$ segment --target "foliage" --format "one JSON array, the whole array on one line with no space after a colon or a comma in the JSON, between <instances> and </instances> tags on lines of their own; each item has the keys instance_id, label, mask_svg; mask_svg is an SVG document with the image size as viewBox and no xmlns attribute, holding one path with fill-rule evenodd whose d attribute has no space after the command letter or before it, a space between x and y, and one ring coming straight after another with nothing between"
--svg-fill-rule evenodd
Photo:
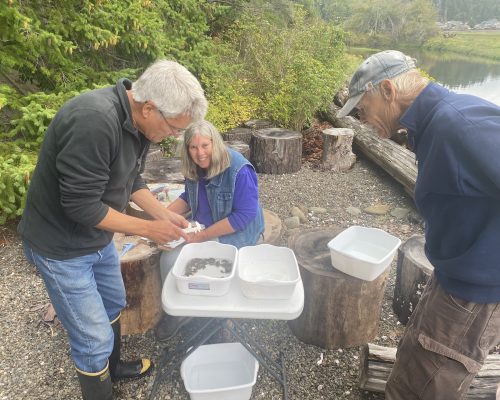
<instances>
[{"instance_id":1,"label":"foliage","mask_svg":"<svg viewBox=\"0 0 500 400\"><path fill-rule=\"evenodd\" d=\"M456 20L466 22L473 26L478 23L484 21L489 20L493 18L500 19L500 2L496 0L433 0L433 2L438 9L442 20L445 21Z\"/></svg>"},{"instance_id":2,"label":"foliage","mask_svg":"<svg viewBox=\"0 0 500 400\"><path fill-rule=\"evenodd\" d=\"M454 37L448 38L441 37L433 39L427 42L424 47L428 50L443 52L454 53L463 57L467 57L470 61L470 57L477 57L493 61L500 61L500 32L458 32Z\"/></svg>"},{"instance_id":3,"label":"foliage","mask_svg":"<svg viewBox=\"0 0 500 400\"><path fill-rule=\"evenodd\" d=\"M355 0L352 7L352 14L346 22L346 28L353 33L352 37L354 43L371 46L386 47L397 44L403 44L420 45L437 33L437 12L429 0L418 0L407 2L400 0L375 0L369 1Z\"/></svg>"}]
</instances>

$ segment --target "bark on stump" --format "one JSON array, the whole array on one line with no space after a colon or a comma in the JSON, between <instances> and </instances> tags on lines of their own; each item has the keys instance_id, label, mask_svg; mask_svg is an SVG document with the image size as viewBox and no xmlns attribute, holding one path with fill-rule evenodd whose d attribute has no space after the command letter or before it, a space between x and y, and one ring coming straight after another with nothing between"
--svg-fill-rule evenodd
<instances>
[{"instance_id":1,"label":"bark on stump","mask_svg":"<svg viewBox=\"0 0 500 400\"><path fill-rule=\"evenodd\" d=\"M301 232L289 238L288 245L295 253L298 262L305 292L304 307L302 314L296 319L288 322L291 330L301 341L324 348L352 347L367 343L377 335L379 318L385 285L389 273L390 267L373 281L369 282L345 274L332 267L330 251L326 244L344 228L333 228L331 229L317 229Z\"/></svg>"},{"instance_id":2,"label":"bark on stump","mask_svg":"<svg viewBox=\"0 0 500 400\"><path fill-rule=\"evenodd\" d=\"M349 170L354 164L356 160L356 156L352 151L352 146L354 135L353 129L343 128L330 128L323 131L322 169L340 172Z\"/></svg>"},{"instance_id":3,"label":"bark on stump","mask_svg":"<svg viewBox=\"0 0 500 400\"><path fill-rule=\"evenodd\" d=\"M361 389L369 391L383 393L390 373L394 364L396 355L396 348L385 347L376 345L369 343L361 348L360 357L359 384ZM486 358L482 368L473 380L465 398L466 400L495 399L495 394L500 377L500 355L496 354L490 354Z\"/></svg>"},{"instance_id":4,"label":"bark on stump","mask_svg":"<svg viewBox=\"0 0 500 400\"><path fill-rule=\"evenodd\" d=\"M240 141L250 145L250 144L254 130L249 128L234 128L223 134L223 136L224 140L229 141Z\"/></svg>"},{"instance_id":5,"label":"bark on stump","mask_svg":"<svg viewBox=\"0 0 500 400\"><path fill-rule=\"evenodd\" d=\"M393 309L399 321L405 325L408 321L419 300L425 286L429 278L433 271L433 267L428 260L425 254L424 249L425 241L423 236L416 235L409 238L398 250L398 255L396 279L393 301Z\"/></svg>"},{"instance_id":6,"label":"bark on stump","mask_svg":"<svg viewBox=\"0 0 500 400\"><path fill-rule=\"evenodd\" d=\"M264 222L265 226L264 231L261 237L256 244L268 243L266 244L274 244L274 245L278 244L280 237L282 228L282 224L281 220L278 215L266 209L263 210L264 218Z\"/></svg>"},{"instance_id":7,"label":"bark on stump","mask_svg":"<svg viewBox=\"0 0 500 400\"><path fill-rule=\"evenodd\" d=\"M267 120L263 120L255 119L254 120L250 120L243 123L244 128L249 128L254 130L258 130L263 129L274 127L274 125L271 121Z\"/></svg>"},{"instance_id":8,"label":"bark on stump","mask_svg":"<svg viewBox=\"0 0 500 400\"><path fill-rule=\"evenodd\" d=\"M242 141L229 141L225 144L229 147L243 155L247 160L250 160L250 146L244 142Z\"/></svg>"},{"instance_id":9,"label":"bark on stump","mask_svg":"<svg viewBox=\"0 0 500 400\"><path fill-rule=\"evenodd\" d=\"M300 132L291 131L278 128L268 128L254 132L251 145L252 161L258 173L277 174L293 173L299 171L301 167L302 143L302 136Z\"/></svg>"},{"instance_id":10,"label":"bark on stump","mask_svg":"<svg viewBox=\"0 0 500 400\"><path fill-rule=\"evenodd\" d=\"M160 252L156 247L152 247L145 243L144 240L136 236L128 236L116 234L114 238L114 243L119 254L121 254L126 243L136 244L133 248L120 257L121 270L126 292L126 307L122 310L121 317L121 334L124 335L143 333L154 327L159 320L161 316L162 309L161 304L161 292L162 286L159 266Z\"/></svg>"},{"instance_id":11,"label":"bark on stump","mask_svg":"<svg viewBox=\"0 0 500 400\"><path fill-rule=\"evenodd\" d=\"M181 172L181 159L176 157L170 158L164 157L160 159L152 159L146 160L144 172L142 174L143 179L147 183L167 182L172 183L184 183L184 177Z\"/></svg>"}]
</instances>

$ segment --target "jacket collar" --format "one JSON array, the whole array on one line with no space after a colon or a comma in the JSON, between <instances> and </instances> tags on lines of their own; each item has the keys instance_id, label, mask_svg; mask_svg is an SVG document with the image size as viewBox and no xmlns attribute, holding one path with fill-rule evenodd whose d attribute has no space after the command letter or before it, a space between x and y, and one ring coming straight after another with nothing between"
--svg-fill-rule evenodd
<instances>
[{"instance_id":1,"label":"jacket collar","mask_svg":"<svg viewBox=\"0 0 500 400\"><path fill-rule=\"evenodd\" d=\"M117 81L116 85L116 89L121 107L125 115L125 119L123 125L122 124L123 129L130 133L139 139L139 133L133 124L132 117L131 109L129 101L127 94L127 90L130 90L132 86L132 82L126 78L122 78Z\"/></svg>"}]
</instances>

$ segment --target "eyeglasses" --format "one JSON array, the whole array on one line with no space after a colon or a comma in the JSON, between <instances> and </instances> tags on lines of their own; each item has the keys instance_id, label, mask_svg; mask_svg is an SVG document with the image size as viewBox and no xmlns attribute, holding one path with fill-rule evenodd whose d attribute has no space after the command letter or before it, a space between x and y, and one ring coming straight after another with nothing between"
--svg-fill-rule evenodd
<instances>
[{"instance_id":1,"label":"eyeglasses","mask_svg":"<svg viewBox=\"0 0 500 400\"><path fill-rule=\"evenodd\" d=\"M170 130L177 134L177 135L181 135L185 133L186 129L187 128L179 128L172 125L168 122L168 120L162 112L162 111L157 108L155 109L158 111L165 121Z\"/></svg>"}]
</instances>

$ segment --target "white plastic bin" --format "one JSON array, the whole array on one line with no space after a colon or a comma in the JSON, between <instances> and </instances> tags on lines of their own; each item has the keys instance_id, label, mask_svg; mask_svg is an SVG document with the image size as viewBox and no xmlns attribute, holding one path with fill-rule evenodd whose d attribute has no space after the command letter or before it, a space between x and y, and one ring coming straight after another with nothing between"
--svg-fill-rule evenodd
<instances>
[{"instance_id":1,"label":"white plastic bin","mask_svg":"<svg viewBox=\"0 0 500 400\"><path fill-rule=\"evenodd\" d=\"M198 243L188 243L182 249L172 269L172 274L175 278L177 288L181 293L191 295L223 296L229 291L231 282L234 277L236 272L237 248L234 246L213 241ZM214 277L207 275L202 275L186 276L185 271L187 263L194 258L204 258L227 259L232 262L231 270L229 275L225 277Z\"/></svg>"},{"instance_id":2,"label":"white plastic bin","mask_svg":"<svg viewBox=\"0 0 500 400\"><path fill-rule=\"evenodd\" d=\"M291 297L296 285L300 280L300 275L296 258L294 253L291 249L267 244L260 244L262 245L244 247L239 250L238 257L238 275L242 292L246 297L258 299L287 299Z\"/></svg>"},{"instance_id":3,"label":"white plastic bin","mask_svg":"<svg viewBox=\"0 0 500 400\"><path fill-rule=\"evenodd\" d=\"M181 375L186 389L190 396L191 400L246 400L250 399L253 387L256 382L259 364L253 355L240 343L220 343L200 346L181 363Z\"/></svg>"},{"instance_id":4,"label":"white plastic bin","mask_svg":"<svg viewBox=\"0 0 500 400\"><path fill-rule=\"evenodd\" d=\"M368 281L373 281L389 266L392 261L396 251L401 243L400 239L389 234L381 229L358 226L351 226L339 234L328 243L331 254L331 259L333 267L349 275Z\"/></svg>"}]
</instances>

